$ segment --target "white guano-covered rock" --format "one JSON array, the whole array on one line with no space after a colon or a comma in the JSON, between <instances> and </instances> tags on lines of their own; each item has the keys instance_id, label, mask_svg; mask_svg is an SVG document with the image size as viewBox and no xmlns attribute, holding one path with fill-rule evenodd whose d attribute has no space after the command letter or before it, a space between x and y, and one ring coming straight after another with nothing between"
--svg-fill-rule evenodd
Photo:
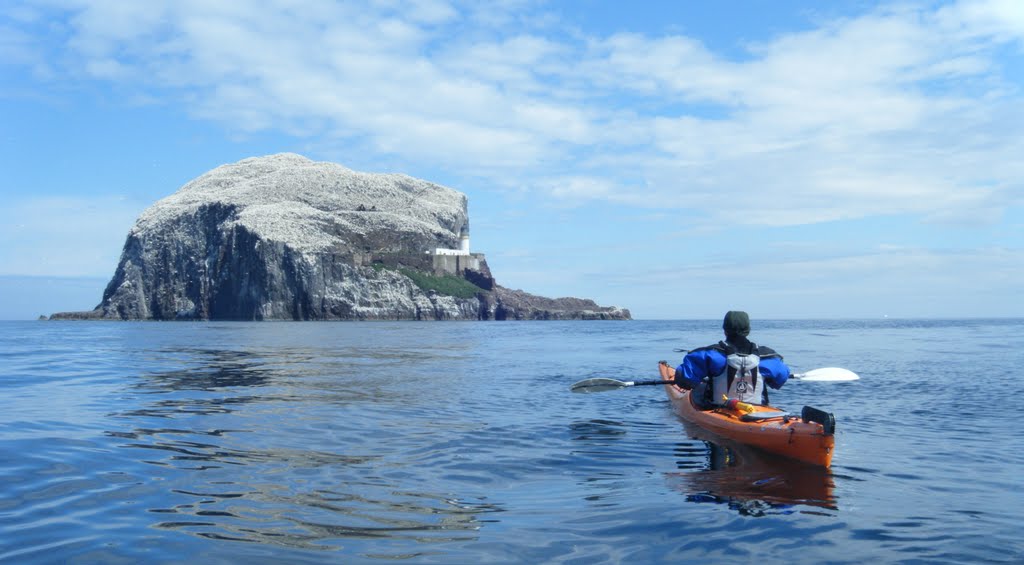
<instances>
[{"instance_id":1,"label":"white guano-covered rock","mask_svg":"<svg viewBox=\"0 0 1024 565\"><path fill-rule=\"evenodd\" d=\"M132 234L174 229L179 219L197 213L201 208L219 204L236 208L236 214L227 227L242 226L263 239L285 243L295 251L318 252L347 242L340 234L367 236L383 230L395 230L411 233L426 239L440 239L449 245L456 245L459 229L468 223L466 195L446 187L400 174L377 174L356 172L335 163L317 162L296 154L285 153L265 157L251 158L218 167L189 182L174 194L159 201L140 216L132 230Z\"/></svg>"},{"instance_id":2,"label":"white guano-covered rock","mask_svg":"<svg viewBox=\"0 0 1024 565\"><path fill-rule=\"evenodd\" d=\"M117 270L97 311L104 318L132 319L475 319L481 310L479 298L455 299L428 294L394 270L372 268L366 265L373 257L397 258L392 262L427 261L426 250L456 246L460 229L468 224L467 199L460 191L404 175L359 173L334 163L316 162L296 154L277 154L221 166L198 177L142 213L128 235Z\"/></svg>"},{"instance_id":3,"label":"white guano-covered rock","mask_svg":"<svg viewBox=\"0 0 1024 565\"><path fill-rule=\"evenodd\" d=\"M117 269L94 311L57 313L50 319L323 320L630 319L628 310L600 307L592 301L574 298L549 299L497 286L484 259L463 274L478 290L463 298L423 290L406 275L436 275L429 250L458 247L460 230L468 225L467 197L456 190L404 175L355 172L338 164L314 161L291 153L247 159L215 168L195 179L142 213L128 234Z\"/></svg>"}]
</instances>

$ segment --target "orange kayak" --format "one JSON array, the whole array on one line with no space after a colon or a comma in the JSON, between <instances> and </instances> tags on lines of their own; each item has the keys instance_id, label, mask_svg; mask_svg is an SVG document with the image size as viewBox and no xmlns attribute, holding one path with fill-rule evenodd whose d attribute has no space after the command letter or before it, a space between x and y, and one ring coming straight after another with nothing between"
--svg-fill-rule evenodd
<instances>
[{"instance_id":1,"label":"orange kayak","mask_svg":"<svg viewBox=\"0 0 1024 565\"><path fill-rule=\"evenodd\" d=\"M722 407L710 410L699 409L691 400L689 391L672 384L666 384L665 388L676 412L680 417L722 437L772 453L822 467L830 467L834 449L834 420L830 425L809 419L806 408L801 416L793 416L775 407L754 405L751 413ZM663 380L672 381L676 370L664 363L659 363L659 371ZM810 408L813 412L827 415L830 420L832 416Z\"/></svg>"}]
</instances>

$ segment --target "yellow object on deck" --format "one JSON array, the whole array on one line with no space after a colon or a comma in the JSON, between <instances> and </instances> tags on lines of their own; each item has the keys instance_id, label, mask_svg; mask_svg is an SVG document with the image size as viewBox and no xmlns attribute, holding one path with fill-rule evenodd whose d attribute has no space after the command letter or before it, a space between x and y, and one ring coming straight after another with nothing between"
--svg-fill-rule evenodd
<instances>
[{"instance_id":1,"label":"yellow object on deck","mask_svg":"<svg viewBox=\"0 0 1024 565\"><path fill-rule=\"evenodd\" d=\"M727 408L734 410L743 412L749 414L754 412L755 408L753 405L734 399L729 400L727 396L723 394L723 400Z\"/></svg>"}]
</instances>

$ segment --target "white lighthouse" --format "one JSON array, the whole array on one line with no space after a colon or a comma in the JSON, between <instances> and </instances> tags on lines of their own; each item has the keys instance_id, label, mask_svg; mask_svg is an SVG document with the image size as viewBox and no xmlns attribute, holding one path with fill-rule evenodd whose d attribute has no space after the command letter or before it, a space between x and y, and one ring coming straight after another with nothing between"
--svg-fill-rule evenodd
<instances>
[{"instance_id":1,"label":"white lighthouse","mask_svg":"<svg viewBox=\"0 0 1024 565\"><path fill-rule=\"evenodd\" d=\"M459 229L458 243L455 249L436 248L432 253L433 270L437 275L445 274L459 276L464 276L469 271L479 272L488 272L483 254L470 252L469 229L468 222ZM486 277L490 277L489 272Z\"/></svg>"},{"instance_id":2,"label":"white lighthouse","mask_svg":"<svg viewBox=\"0 0 1024 565\"><path fill-rule=\"evenodd\" d=\"M470 250L469 235L468 224L460 228L459 237L459 243L458 248L454 249L438 248L434 249L434 255L443 256L466 256L471 255Z\"/></svg>"},{"instance_id":3,"label":"white lighthouse","mask_svg":"<svg viewBox=\"0 0 1024 565\"><path fill-rule=\"evenodd\" d=\"M459 248L462 253L468 255L470 252L470 246L468 225L466 225L461 228L460 233L460 243Z\"/></svg>"}]
</instances>

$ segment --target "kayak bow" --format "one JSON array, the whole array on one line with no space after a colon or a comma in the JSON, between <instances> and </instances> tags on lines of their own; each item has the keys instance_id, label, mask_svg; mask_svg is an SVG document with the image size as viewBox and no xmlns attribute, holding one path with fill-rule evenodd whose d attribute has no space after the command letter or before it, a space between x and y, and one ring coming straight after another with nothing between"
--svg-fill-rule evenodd
<instances>
[{"instance_id":1,"label":"kayak bow","mask_svg":"<svg viewBox=\"0 0 1024 565\"><path fill-rule=\"evenodd\" d=\"M693 404L690 391L681 388L674 384L665 384L664 386L676 412L680 417L720 436L776 454L819 466L830 467L834 449L834 420L830 414L807 407L799 417L770 406L753 405L751 412L723 407L707 410L700 409ZM659 371L663 380L674 381L675 369L664 363L659 363Z\"/></svg>"}]
</instances>

